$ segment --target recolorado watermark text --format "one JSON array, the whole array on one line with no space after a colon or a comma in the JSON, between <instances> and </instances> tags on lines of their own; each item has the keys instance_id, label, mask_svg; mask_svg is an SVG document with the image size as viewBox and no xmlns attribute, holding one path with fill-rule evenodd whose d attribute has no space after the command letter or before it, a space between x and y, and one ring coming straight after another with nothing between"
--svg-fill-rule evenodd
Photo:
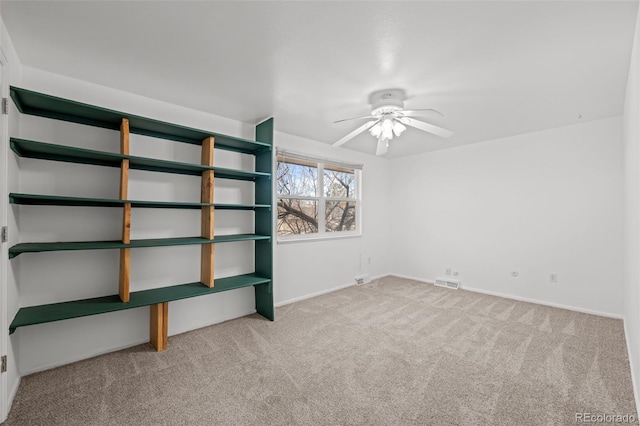
<instances>
[{"instance_id":1,"label":"recolorado watermark text","mask_svg":"<svg viewBox=\"0 0 640 426\"><path fill-rule=\"evenodd\" d=\"M593 413L589 413L586 412L582 413L575 413L575 423L590 423L594 424L601 423L632 423L636 422L636 416L632 414L613 414Z\"/></svg>"}]
</instances>

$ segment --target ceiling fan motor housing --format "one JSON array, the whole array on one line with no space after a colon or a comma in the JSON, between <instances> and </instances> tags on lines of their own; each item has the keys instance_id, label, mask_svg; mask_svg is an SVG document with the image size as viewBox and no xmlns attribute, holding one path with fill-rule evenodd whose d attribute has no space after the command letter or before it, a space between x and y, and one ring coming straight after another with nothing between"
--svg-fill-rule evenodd
<instances>
[{"instance_id":1,"label":"ceiling fan motor housing","mask_svg":"<svg viewBox=\"0 0 640 426\"><path fill-rule=\"evenodd\" d=\"M378 116L405 109L404 108L404 100L406 96L404 91L400 89L387 89L374 92L370 96L369 101L372 107L371 112L372 116Z\"/></svg>"}]
</instances>

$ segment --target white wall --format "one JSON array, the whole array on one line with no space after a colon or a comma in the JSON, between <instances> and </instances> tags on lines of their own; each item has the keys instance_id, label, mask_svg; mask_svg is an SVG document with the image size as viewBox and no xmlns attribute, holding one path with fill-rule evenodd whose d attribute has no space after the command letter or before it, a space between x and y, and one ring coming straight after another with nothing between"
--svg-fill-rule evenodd
<instances>
[{"instance_id":1,"label":"white wall","mask_svg":"<svg viewBox=\"0 0 640 426\"><path fill-rule=\"evenodd\" d=\"M8 323L13 319L19 308L18 288L15 269L10 267L7 252L7 247L18 242L18 230L17 219L12 209L7 208L6 224L9 228L9 240L0 252L2 256L0 263L0 270L6 280L6 293L2 293L7 303L7 311L0 314L6 315L7 327L3 328L0 332L8 334ZM6 400L9 408L20 385L19 362L19 347L16 339L7 339L6 353L7 357L6 389L4 385L0 393L7 392L7 399L4 394L0 396L3 400L0 405ZM8 76L9 84L20 84L21 66L10 37L6 30L4 23L0 21L0 46L7 62L3 70ZM10 153L7 139L6 145L2 144L0 158L7 157L7 166L6 173L0 179L7 179L7 188L17 188L19 178L17 161ZM10 102L8 120L8 134L19 132L19 122L17 109ZM0 193L2 199L0 206L7 207L4 203L8 203L8 197L3 187ZM4 420L0 414L0 421ZM0 279L0 284L4 280Z\"/></svg>"},{"instance_id":2,"label":"white wall","mask_svg":"<svg viewBox=\"0 0 640 426\"><path fill-rule=\"evenodd\" d=\"M277 244L275 266L277 285L274 290L276 304L284 304L353 284L357 275L368 274L373 278L389 274L390 266L388 247L390 235L389 211L388 202L389 180L388 163L387 159L340 148L334 148L326 144L299 137L276 132L276 146L291 151L329 159L364 165L362 173L362 237L334 239L318 241L302 241Z\"/></svg>"},{"instance_id":3,"label":"white wall","mask_svg":"<svg viewBox=\"0 0 640 426\"><path fill-rule=\"evenodd\" d=\"M391 204L400 219L392 221L392 269L395 274L429 280L444 275L446 266L459 270L462 287L613 316L622 316L622 181L621 118L610 118L577 125L521 135L391 161ZM558 284L548 283L548 273L558 273ZM511 271L519 271L518 278L511 277Z\"/></svg>"},{"instance_id":4,"label":"white wall","mask_svg":"<svg viewBox=\"0 0 640 426\"><path fill-rule=\"evenodd\" d=\"M639 118L640 108L640 11L638 16L626 94L623 127L624 184L624 318L626 335L637 406L640 407L640 402L638 402L640 373L640 122Z\"/></svg>"}]
</instances>

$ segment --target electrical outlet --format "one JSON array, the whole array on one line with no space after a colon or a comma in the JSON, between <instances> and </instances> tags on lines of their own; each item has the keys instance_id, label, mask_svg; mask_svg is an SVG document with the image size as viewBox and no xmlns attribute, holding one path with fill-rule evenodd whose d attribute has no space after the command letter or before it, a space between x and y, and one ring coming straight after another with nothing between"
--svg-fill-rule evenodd
<instances>
[{"instance_id":1,"label":"electrical outlet","mask_svg":"<svg viewBox=\"0 0 640 426\"><path fill-rule=\"evenodd\" d=\"M557 273L550 273L549 276L549 282L552 283L557 283L558 281L558 277Z\"/></svg>"},{"instance_id":2,"label":"electrical outlet","mask_svg":"<svg viewBox=\"0 0 640 426\"><path fill-rule=\"evenodd\" d=\"M512 277L517 277L519 276L519 272L517 271L512 271L511 274Z\"/></svg>"},{"instance_id":3,"label":"electrical outlet","mask_svg":"<svg viewBox=\"0 0 640 426\"><path fill-rule=\"evenodd\" d=\"M445 274L447 275L451 275L452 271L451 268L446 268L445 270Z\"/></svg>"},{"instance_id":4,"label":"electrical outlet","mask_svg":"<svg viewBox=\"0 0 640 426\"><path fill-rule=\"evenodd\" d=\"M452 270L452 274L455 276L456 276L460 273L456 270Z\"/></svg>"}]
</instances>

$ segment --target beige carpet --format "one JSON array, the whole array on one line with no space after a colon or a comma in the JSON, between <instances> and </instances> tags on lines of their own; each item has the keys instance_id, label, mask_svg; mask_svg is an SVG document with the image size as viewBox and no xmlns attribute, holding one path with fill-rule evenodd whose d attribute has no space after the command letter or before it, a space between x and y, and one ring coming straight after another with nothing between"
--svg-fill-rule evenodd
<instances>
[{"instance_id":1,"label":"beige carpet","mask_svg":"<svg viewBox=\"0 0 640 426\"><path fill-rule=\"evenodd\" d=\"M390 277L361 287L353 287L277 309L275 323L253 315L169 338L168 351L156 354L147 344L24 377L6 425L448 425L539 425L574 424L575 413L636 415L622 321L468 292L444 289L422 283Z\"/></svg>"}]
</instances>

